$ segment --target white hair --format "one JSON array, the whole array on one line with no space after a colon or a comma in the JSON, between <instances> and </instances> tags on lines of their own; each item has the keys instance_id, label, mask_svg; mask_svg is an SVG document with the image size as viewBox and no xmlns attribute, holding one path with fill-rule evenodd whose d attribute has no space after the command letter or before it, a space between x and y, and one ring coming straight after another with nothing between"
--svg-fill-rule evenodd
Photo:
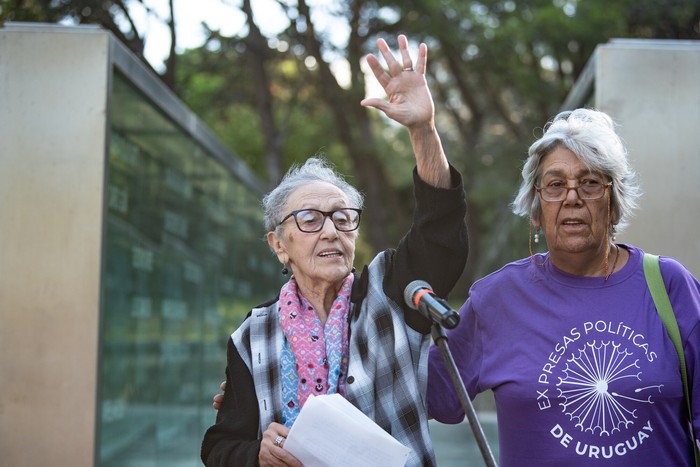
<instances>
[{"instance_id":1,"label":"white hair","mask_svg":"<svg viewBox=\"0 0 700 467\"><path fill-rule=\"evenodd\" d=\"M559 147L569 149L592 171L609 177L612 182L611 191L611 213L612 223L617 225L616 231L622 231L628 224L641 193L637 180L636 174L628 162L627 153L622 141L615 129L615 122L606 114L597 110L581 108L571 111L561 112L545 126L543 135L530 146L522 171L522 181L517 194L511 206L515 214L532 219L538 219L541 213L541 205L535 189L540 181L540 166L543 158Z\"/></svg>"},{"instance_id":2,"label":"white hair","mask_svg":"<svg viewBox=\"0 0 700 467\"><path fill-rule=\"evenodd\" d=\"M303 165L294 165L290 168L276 188L275 188L263 198L262 202L264 210L264 225L267 232L274 231L283 217L289 213L284 212L289 196L298 188L309 183L318 182L324 182L334 185L342 191L349 201L350 207L362 209L364 198L362 194L335 172L327 161L321 157L310 157Z\"/></svg>"}]
</instances>

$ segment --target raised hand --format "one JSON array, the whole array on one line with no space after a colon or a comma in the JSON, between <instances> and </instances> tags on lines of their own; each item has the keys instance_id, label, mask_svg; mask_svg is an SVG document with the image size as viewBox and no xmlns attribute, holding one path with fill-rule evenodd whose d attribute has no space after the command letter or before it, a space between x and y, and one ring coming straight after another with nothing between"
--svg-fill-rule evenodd
<instances>
[{"instance_id":1,"label":"raised hand","mask_svg":"<svg viewBox=\"0 0 700 467\"><path fill-rule=\"evenodd\" d=\"M400 55L400 61L395 58L384 39L377 39L377 45L387 65L387 71L383 68L377 57L371 54L367 55L367 62L376 78L387 94L387 100L379 98L368 98L361 101L361 105L379 109L392 119L409 128L426 124L433 125L434 113L434 104L425 77L427 58L427 46L421 42L418 51L418 56L414 65L408 49L408 41L405 35L399 35L398 40Z\"/></svg>"},{"instance_id":2,"label":"raised hand","mask_svg":"<svg viewBox=\"0 0 700 467\"><path fill-rule=\"evenodd\" d=\"M375 108L383 112L390 118L407 127L416 159L417 172L420 178L435 187L446 188L452 186L449 165L436 128L434 119L435 107L425 76L427 61L427 46L422 42L419 47L415 66L408 50L408 41L405 35L398 35L398 41L401 58L400 62L393 55L384 39L377 40L377 45L387 65L387 71L382 67L378 59L372 54L367 55L367 62L376 78L386 92L387 99L375 98L367 98L361 101L361 105Z\"/></svg>"}]
</instances>

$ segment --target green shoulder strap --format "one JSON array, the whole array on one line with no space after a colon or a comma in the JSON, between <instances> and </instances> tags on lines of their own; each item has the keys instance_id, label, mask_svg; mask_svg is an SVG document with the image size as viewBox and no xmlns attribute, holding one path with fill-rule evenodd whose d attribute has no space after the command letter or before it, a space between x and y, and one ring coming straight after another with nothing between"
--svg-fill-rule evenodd
<instances>
[{"instance_id":1,"label":"green shoulder strap","mask_svg":"<svg viewBox=\"0 0 700 467\"><path fill-rule=\"evenodd\" d=\"M648 287L651 293L654 303L662 321L673 343L679 358L681 375L686 403L690 422L692 424L692 414L689 395L686 366L684 354L678 325L660 271L658 256L645 253L643 261L644 271ZM696 467L700 467L700 455L694 439L693 440Z\"/></svg>"}]
</instances>

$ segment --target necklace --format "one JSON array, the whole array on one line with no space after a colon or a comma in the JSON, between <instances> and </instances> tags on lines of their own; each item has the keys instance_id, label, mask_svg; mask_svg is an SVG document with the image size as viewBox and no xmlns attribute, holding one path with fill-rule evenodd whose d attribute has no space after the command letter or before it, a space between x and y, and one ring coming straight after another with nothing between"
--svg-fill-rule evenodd
<instances>
[{"instance_id":1,"label":"necklace","mask_svg":"<svg viewBox=\"0 0 700 467\"><path fill-rule=\"evenodd\" d=\"M618 260L619 254L619 248L616 244L612 244L615 246L615 258L611 269L608 274L606 270L605 282L606 281L607 281L610 276L615 270L616 264Z\"/></svg>"}]
</instances>

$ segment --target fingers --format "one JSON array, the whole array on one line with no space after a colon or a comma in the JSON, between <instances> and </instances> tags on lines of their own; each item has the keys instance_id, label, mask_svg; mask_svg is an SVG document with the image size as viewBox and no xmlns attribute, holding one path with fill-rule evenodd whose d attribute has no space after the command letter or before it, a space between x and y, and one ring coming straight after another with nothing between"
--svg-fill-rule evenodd
<instances>
[{"instance_id":1,"label":"fingers","mask_svg":"<svg viewBox=\"0 0 700 467\"><path fill-rule=\"evenodd\" d=\"M361 106L368 107L372 107L382 111L386 113L390 108L389 104L383 99L377 98L367 98L360 101Z\"/></svg>"},{"instance_id":2,"label":"fingers","mask_svg":"<svg viewBox=\"0 0 700 467\"><path fill-rule=\"evenodd\" d=\"M408 50L408 41L405 35L399 35L398 38L399 49L402 60L402 71L413 71L413 63L410 54Z\"/></svg>"},{"instance_id":3,"label":"fingers","mask_svg":"<svg viewBox=\"0 0 700 467\"><path fill-rule=\"evenodd\" d=\"M418 51L418 55L415 66L415 70L417 73L424 74L426 73L427 65L427 53L428 51L426 43L420 43Z\"/></svg>"},{"instance_id":4,"label":"fingers","mask_svg":"<svg viewBox=\"0 0 700 467\"><path fill-rule=\"evenodd\" d=\"M388 74L383 68L377 57L372 54L367 55L367 62L380 84L385 88L391 78L397 76L403 72L414 71L425 75L427 63L427 46L424 42L420 44L418 50L418 57L414 63L408 48L408 38L403 34L398 36L399 52L401 59L400 63L396 58L389 48L387 42L381 38L377 40L377 46L387 66Z\"/></svg>"},{"instance_id":5,"label":"fingers","mask_svg":"<svg viewBox=\"0 0 700 467\"><path fill-rule=\"evenodd\" d=\"M377 46L387 65L387 68L392 76L397 76L402 70L402 65L396 60L387 43L384 39L381 38L377 40ZM375 74L376 77L376 71Z\"/></svg>"},{"instance_id":6,"label":"fingers","mask_svg":"<svg viewBox=\"0 0 700 467\"><path fill-rule=\"evenodd\" d=\"M385 89L392 77L388 75L377 59L374 55L370 54L367 57L367 63L372 71L375 77L382 87Z\"/></svg>"},{"instance_id":7,"label":"fingers","mask_svg":"<svg viewBox=\"0 0 700 467\"><path fill-rule=\"evenodd\" d=\"M388 73L382 66L376 55L368 54L366 58L368 64L374 75L383 88L386 88L392 78L397 76L403 72L414 71L423 74L425 73L427 62L427 46L423 43L419 44L418 55L415 63L415 67L408 48L408 38L403 34L398 36L399 51L401 58L401 63L396 59L385 40L381 38L377 40L377 46L387 66Z\"/></svg>"},{"instance_id":8,"label":"fingers","mask_svg":"<svg viewBox=\"0 0 700 467\"><path fill-rule=\"evenodd\" d=\"M278 434L273 442L273 445L278 447L283 448L284 440L285 442L286 438Z\"/></svg>"},{"instance_id":9,"label":"fingers","mask_svg":"<svg viewBox=\"0 0 700 467\"><path fill-rule=\"evenodd\" d=\"M301 466L297 459L288 452L284 450L284 444L289 433L289 429L283 425L272 422L263 434L259 456L258 455L260 466L274 466L278 465L291 466Z\"/></svg>"},{"instance_id":10,"label":"fingers","mask_svg":"<svg viewBox=\"0 0 700 467\"><path fill-rule=\"evenodd\" d=\"M215 410L220 410L224 398L224 394L217 394L213 397L213 401L212 405Z\"/></svg>"},{"instance_id":11,"label":"fingers","mask_svg":"<svg viewBox=\"0 0 700 467\"><path fill-rule=\"evenodd\" d=\"M284 443L284 441L288 435L290 430L285 426L276 422L272 422L268 427L263 434L263 442L267 441L271 442L273 446L281 447Z\"/></svg>"},{"instance_id":12,"label":"fingers","mask_svg":"<svg viewBox=\"0 0 700 467\"><path fill-rule=\"evenodd\" d=\"M215 410L220 410L222 402L223 402L224 396L223 394L217 394L213 396L213 401L212 405ZM220 385L220 389L225 392L226 385L226 381L223 381Z\"/></svg>"}]
</instances>

